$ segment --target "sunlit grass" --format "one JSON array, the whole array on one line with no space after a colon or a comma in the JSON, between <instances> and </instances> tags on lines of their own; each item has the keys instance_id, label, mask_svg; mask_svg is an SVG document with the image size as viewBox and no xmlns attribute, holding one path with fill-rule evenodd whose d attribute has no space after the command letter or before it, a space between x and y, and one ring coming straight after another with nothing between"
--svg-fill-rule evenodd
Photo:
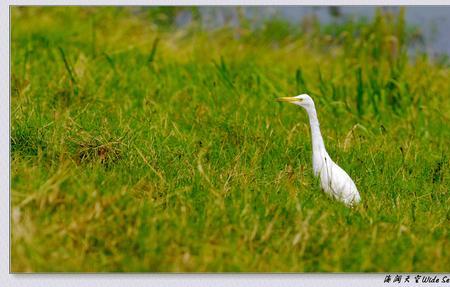
<instances>
[{"instance_id":1,"label":"sunlit grass","mask_svg":"<svg viewBox=\"0 0 450 287\"><path fill-rule=\"evenodd\" d=\"M449 68L419 55L412 61L406 53L407 38L402 18L379 14L372 23L328 31L307 22L296 28L274 20L254 31L244 27L227 27L212 32L196 24L183 28L153 25L146 13L136 13L130 8L12 8L11 79L11 259L13 272L34 271L180 271L213 272L219 271L268 272L448 271L449 262L449 123L450 99ZM275 97L296 95L306 91L315 99L325 143L332 158L352 176L362 196L362 204L352 210L328 198L312 175L310 136L306 114L298 108L273 102Z\"/></svg>"}]
</instances>

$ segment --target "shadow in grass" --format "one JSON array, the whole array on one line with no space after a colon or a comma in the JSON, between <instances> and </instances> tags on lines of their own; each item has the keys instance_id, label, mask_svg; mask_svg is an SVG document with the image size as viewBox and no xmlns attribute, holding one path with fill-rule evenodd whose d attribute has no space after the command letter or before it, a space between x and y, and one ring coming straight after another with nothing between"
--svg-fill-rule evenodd
<instances>
[{"instance_id":1,"label":"shadow in grass","mask_svg":"<svg viewBox=\"0 0 450 287\"><path fill-rule=\"evenodd\" d=\"M32 127L28 126L19 126L11 130L11 137L10 141L12 154L19 153L23 155L30 156L37 156L40 151L46 151L46 145L42 129Z\"/></svg>"},{"instance_id":2,"label":"shadow in grass","mask_svg":"<svg viewBox=\"0 0 450 287\"><path fill-rule=\"evenodd\" d=\"M75 147L75 160L78 164L95 163L99 163L106 167L108 167L113 164L117 162L121 157L123 152L123 147L122 138L108 138L103 136L99 136L95 137L83 133L79 135L79 138L70 138L71 145Z\"/></svg>"}]
</instances>

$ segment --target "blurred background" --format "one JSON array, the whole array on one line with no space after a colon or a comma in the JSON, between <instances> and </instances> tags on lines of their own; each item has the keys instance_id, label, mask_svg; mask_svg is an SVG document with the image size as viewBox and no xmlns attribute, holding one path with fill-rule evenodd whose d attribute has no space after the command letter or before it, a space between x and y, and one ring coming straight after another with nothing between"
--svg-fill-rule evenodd
<instances>
[{"instance_id":1,"label":"blurred background","mask_svg":"<svg viewBox=\"0 0 450 287\"><path fill-rule=\"evenodd\" d=\"M324 25L324 29L332 30L334 26L350 22L362 24L372 21L376 14L376 10L380 9L386 13L398 14L400 7L360 6L277 6L267 7L198 7L194 8L180 7L174 9L166 7L156 8L136 8L136 13L146 13L156 17L158 24L174 25L181 27L196 21L201 22L202 26L209 28L216 28L226 26L238 26L244 23L253 28L262 27L266 21L287 21L289 25L306 28L309 24L315 26ZM436 57L450 54L450 16L450 7L432 6L405 6L405 20L413 37L410 50L424 52Z\"/></svg>"}]
</instances>

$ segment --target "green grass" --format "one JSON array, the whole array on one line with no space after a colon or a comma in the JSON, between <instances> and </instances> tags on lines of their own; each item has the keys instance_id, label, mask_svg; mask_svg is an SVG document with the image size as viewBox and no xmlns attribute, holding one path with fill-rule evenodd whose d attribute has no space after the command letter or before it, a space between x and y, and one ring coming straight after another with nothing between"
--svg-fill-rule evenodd
<instances>
[{"instance_id":1,"label":"green grass","mask_svg":"<svg viewBox=\"0 0 450 287\"><path fill-rule=\"evenodd\" d=\"M172 11L138 13L122 8L16 7L12 9L11 66L11 271L16 272L102 271L203 272L401 272L447 271L450 264L449 239L449 180L450 98L449 67L419 54L412 60L406 53L408 35L402 15L378 14L374 21L361 24L346 23L343 29L322 29L320 23L289 24L277 19L252 29L239 26L210 31L196 22L184 28L171 26ZM312 173L310 135L306 113L298 107L274 102L275 97L296 95L306 91L315 99L325 143L331 157L352 176L361 194L363 202L352 210L324 195Z\"/></svg>"}]
</instances>

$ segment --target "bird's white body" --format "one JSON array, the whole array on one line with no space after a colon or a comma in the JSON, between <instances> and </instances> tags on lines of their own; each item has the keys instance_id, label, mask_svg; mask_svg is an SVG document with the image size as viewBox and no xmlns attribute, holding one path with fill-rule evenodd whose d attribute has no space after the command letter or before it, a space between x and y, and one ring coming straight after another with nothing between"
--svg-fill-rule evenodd
<instances>
[{"instance_id":1,"label":"bird's white body","mask_svg":"<svg viewBox=\"0 0 450 287\"><path fill-rule=\"evenodd\" d=\"M312 141L312 153L313 169L315 177L319 176L322 189L328 194L348 205L352 205L360 201L360 196L355 184L348 174L331 159L326 150L320 130L320 128L314 103L311 97L305 94L303 94L296 97L280 98L279 101L284 101L293 103L304 108L307 112L309 117Z\"/></svg>"},{"instance_id":2,"label":"bird's white body","mask_svg":"<svg viewBox=\"0 0 450 287\"><path fill-rule=\"evenodd\" d=\"M335 163L332 160L326 152L325 150L323 153L317 154L313 154L313 166L315 175L319 176L322 189L328 194L337 199L341 201L347 205L352 205L360 201L360 196L355 184L348 174L340 167Z\"/></svg>"}]
</instances>

